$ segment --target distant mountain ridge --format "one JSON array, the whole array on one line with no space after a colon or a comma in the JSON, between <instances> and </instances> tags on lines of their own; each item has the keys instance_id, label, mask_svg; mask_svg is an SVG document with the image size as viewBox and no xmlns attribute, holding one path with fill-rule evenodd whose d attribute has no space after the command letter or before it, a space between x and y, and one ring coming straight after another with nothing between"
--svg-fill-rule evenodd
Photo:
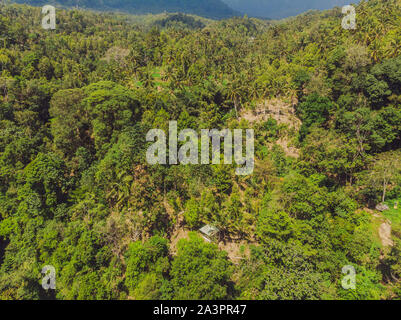
<instances>
[{"instance_id":1,"label":"distant mountain ridge","mask_svg":"<svg viewBox=\"0 0 401 320\"><path fill-rule=\"evenodd\" d=\"M353 3L359 3L361 0L356 0L352 1L348 0L222 0L233 9L254 17L278 19L297 15L312 9L321 10L330 9L336 6L342 6Z\"/></svg>"},{"instance_id":2,"label":"distant mountain ridge","mask_svg":"<svg viewBox=\"0 0 401 320\"><path fill-rule=\"evenodd\" d=\"M151 13L155 14L165 12L180 12L189 14L193 14L208 18L217 19L228 18L240 14L231 8L221 0L15 0L14 2L27 4L35 6L40 6L48 4L56 4L68 7L75 7L77 6L82 8L100 10L121 11L134 14L142 14Z\"/></svg>"},{"instance_id":3,"label":"distant mountain ridge","mask_svg":"<svg viewBox=\"0 0 401 320\"><path fill-rule=\"evenodd\" d=\"M156 14L166 12L179 12L189 14L193 14L207 18L216 19L222 19L234 16L241 16L245 14L252 17L278 19L294 16L312 9L318 10L322 10L353 3L359 3L361 0L356 0L352 1L348 0L11 0L18 3L23 3L35 6L40 6L48 4L53 4L68 7L77 7L88 9L111 11L119 11L134 14L144 14L151 13Z\"/></svg>"}]
</instances>

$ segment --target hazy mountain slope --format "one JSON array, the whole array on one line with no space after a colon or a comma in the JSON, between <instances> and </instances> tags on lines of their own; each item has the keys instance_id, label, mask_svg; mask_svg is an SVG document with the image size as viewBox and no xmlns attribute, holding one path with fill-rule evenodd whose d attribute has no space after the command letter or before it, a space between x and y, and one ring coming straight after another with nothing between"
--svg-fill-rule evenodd
<instances>
[{"instance_id":1,"label":"hazy mountain slope","mask_svg":"<svg viewBox=\"0 0 401 320\"><path fill-rule=\"evenodd\" d=\"M83 8L87 8L99 10L116 10L123 11L135 14L156 13L160 13L165 11L170 12L180 12L194 14L209 18L226 18L235 15L236 12L220 0L58 0L54 1L42 0L15 0L15 2L33 5L57 4L65 6L78 6Z\"/></svg>"},{"instance_id":2,"label":"hazy mountain slope","mask_svg":"<svg viewBox=\"0 0 401 320\"><path fill-rule=\"evenodd\" d=\"M276 19L279 18L284 18L289 16L293 16L311 9L315 9L322 10L332 8L336 6L342 6L354 2L358 4L359 0L352 1L348 0L222 0L234 9L252 16L270 18Z\"/></svg>"}]
</instances>

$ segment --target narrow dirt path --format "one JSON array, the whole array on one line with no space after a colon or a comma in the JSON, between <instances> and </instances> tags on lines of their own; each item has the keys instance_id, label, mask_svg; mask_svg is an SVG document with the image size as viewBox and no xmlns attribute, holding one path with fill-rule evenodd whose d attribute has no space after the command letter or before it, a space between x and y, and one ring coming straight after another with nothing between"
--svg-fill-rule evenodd
<instances>
[{"instance_id":1,"label":"narrow dirt path","mask_svg":"<svg viewBox=\"0 0 401 320\"><path fill-rule=\"evenodd\" d=\"M374 220L380 223L379 229L378 230L378 234L383 247L390 247L394 245L394 243L392 239L392 229L391 222L382 215L382 213L377 211L378 210L373 210L366 208L365 207L364 211L369 213L373 216Z\"/></svg>"},{"instance_id":2,"label":"narrow dirt path","mask_svg":"<svg viewBox=\"0 0 401 320\"><path fill-rule=\"evenodd\" d=\"M392 242L391 233L392 229L391 224L387 221L381 224L379 228L379 235L381 240L384 247L393 246L394 244L393 240Z\"/></svg>"}]
</instances>

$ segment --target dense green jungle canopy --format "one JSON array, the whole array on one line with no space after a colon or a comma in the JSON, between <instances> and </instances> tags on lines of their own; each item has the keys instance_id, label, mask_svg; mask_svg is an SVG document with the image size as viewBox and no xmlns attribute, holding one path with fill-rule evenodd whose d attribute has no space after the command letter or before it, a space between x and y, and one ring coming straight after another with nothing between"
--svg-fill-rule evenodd
<instances>
[{"instance_id":1,"label":"dense green jungle canopy","mask_svg":"<svg viewBox=\"0 0 401 320\"><path fill-rule=\"evenodd\" d=\"M401 209L396 205L401 199L401 0L374 0L357 5L357 29L347 31L340 26L344 16L339 9L303 14L292 19L275 23L245 17L214 21L178 14L135 16L75 10L57 10L56 30L43 30L41 9L24 5L4 5L0 9L0 299L401 299ZM146 132L153 128L167 129L170 120L177 120L179 129L231 128L254 128L256 165L253 175L236 176L235 165L149 165L146 161ZM57 289L46 291L41 286L41 270L47 264L56 268ZM342 289L342 268L347 265L355 266L357 274L356 290ZM220 228L219 242L207 244L197 232L206 223ZM374 209L382 201L391 209L380 213Z\"/></svg>"}]
</instances>

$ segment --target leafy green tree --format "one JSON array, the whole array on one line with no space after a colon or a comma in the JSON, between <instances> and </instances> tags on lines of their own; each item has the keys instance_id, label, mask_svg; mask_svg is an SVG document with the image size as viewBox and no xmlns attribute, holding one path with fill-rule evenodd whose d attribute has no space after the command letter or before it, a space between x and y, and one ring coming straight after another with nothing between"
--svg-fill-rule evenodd
<instances>
[{"instance_id":1,"label":"leafy green tree","mask_svg":"<svg viewBox=\"0 0 401 320\"><path fill-rule=\"evenodd\" d=\"M51 100L49 112L51 117L51 130L56 148L62 152L64 156L70 159L74 156L79 147L90 147L91 141L89 134L89 122L88 115L85 111L83 103L84 93L82 89L71 89L67 90L62 90L54 94Z\"/></svg>"},{"instance_id":2,"label":"leafy green tree","mask_svg":"<svg viewBox=\"0 0 401 320\"><path fill-rule=\"evenodd\" d=\"M309 219L325 213L328 207L327 191L324 186L319 186L319 180L315 181L314 180L295 173L293 173L285 178L284 182L281 188L281 197L284 202L284 207L290 216L299 219Z\"/></svg>"},{"instance_id":3,"label":"leafy green tree","mask_svg":"<svg viewBox=\"0 0 401 320\"><path fill-rule=\"evenodd\" d=\"M25 169L22 178L22 185L18 193L18 198L20 202L18 209L18 213L24 216L36 217L43 215L50 218L58 205L66 201L66 197L68 190L69 182L66 178L66 172L65 163L59 157L54 154L45 154L39 153L35 160L28 165Z\"/></svg>"},{"instance_id":4,"label":"leafy green tree","mask_svg":"<svg viewBox=\"0 0 401 320\"><path fill-rule=\"evenodd\" d=\"M93 135L96 148L98 151L105 150L109 145L113 137L116 139L120 131L136 120L140 112L140 104L133 92L123 86L110 82L100 82L89 85L85 90L87 97L83 100L91 119L91 127L93 131Z\"/></svg>"},{"instance_id":5,"label":"leafy green tree","mask_svg":"<svg viewBox=\"0 0 401 320\"><path fill-rule=\"evenodd\" d=\"M137 296L137 298L144 298L144 295L160 296L160 289L163 276L167 271L169 267L167 241L160 237L156 236L151 238L143 244L140 242L131 243L125 255L126 259L127 267L125 284L130 292Z\"/></svg>"},{"instance_id":6,"label":"leafy green tree","mask_svg":"<svg viewBox=\"0 0 401 320\"><path fill-rule=\"evenodd\" d=\"M189 226L193 229L199 227L201 222L200 211L199 204L197 200L192 198L191 199L187 201L185 210L184 214L185 220Z\"/></svg>"},{"instance_id":7,"label":"leafy green tree","mask_svg":"<svg viewBox=\"0 0 401 320\"><path fill-rule=\"evenodd\" d=\"M180 300L184 299L195 300L199 299L212 300L229 298L230 292L230 278L231 272L230 265L225 252L219 251L215 245L206 243L205 244L204 240L195 234L191 234L189 240L180 240L178 247L178 252L172 263L170 275L173 292L173 298Z\"/></svg>"},{"instance_id":8,"label":"leafy green tree","mask_svg":"<svg viewBox=\"0 0 401 320\"><path fill-rule=\"evenodd\" d=\"M307 252L299 246L295 245L288 245L272 240L263 247L251 247L251 258L243 261L241 270L239 274L240 279L238 283L241 291L241 298L245 299L268 300L314 300L328 298L330 293L329 289L321 273L314 269L313 265L309 260Z\"/></svg>"},{"instance_id":9,"label":"leafy green tree","mask_svg":"<svg viewBox=\"0 0 401 320\"><path fill-rule=\"evenodd\" d=\"M380 154L374 162L372 170L369 176L369 184L381 189L381 200L384 204L386 197L387 191L391 183L395 182L401 173L401 156L399 152L389 152Z\"/></svg>"},{"instance_id":10,"label":"leafy green tree","mask_svg":"<svg viewBox=\"0 0 401 320\"><path fill-rule=\"evenodd\" d=\"M297 108L297 112L302 121L302 126L300 130L300 136L303 140L309 132L312 125L322 126L329 118L330 113L334 108L334 104L328 98L319 96L319 95L315 93L306 97L304 102L300 103Z\"/></svg>"}]
</instances>

